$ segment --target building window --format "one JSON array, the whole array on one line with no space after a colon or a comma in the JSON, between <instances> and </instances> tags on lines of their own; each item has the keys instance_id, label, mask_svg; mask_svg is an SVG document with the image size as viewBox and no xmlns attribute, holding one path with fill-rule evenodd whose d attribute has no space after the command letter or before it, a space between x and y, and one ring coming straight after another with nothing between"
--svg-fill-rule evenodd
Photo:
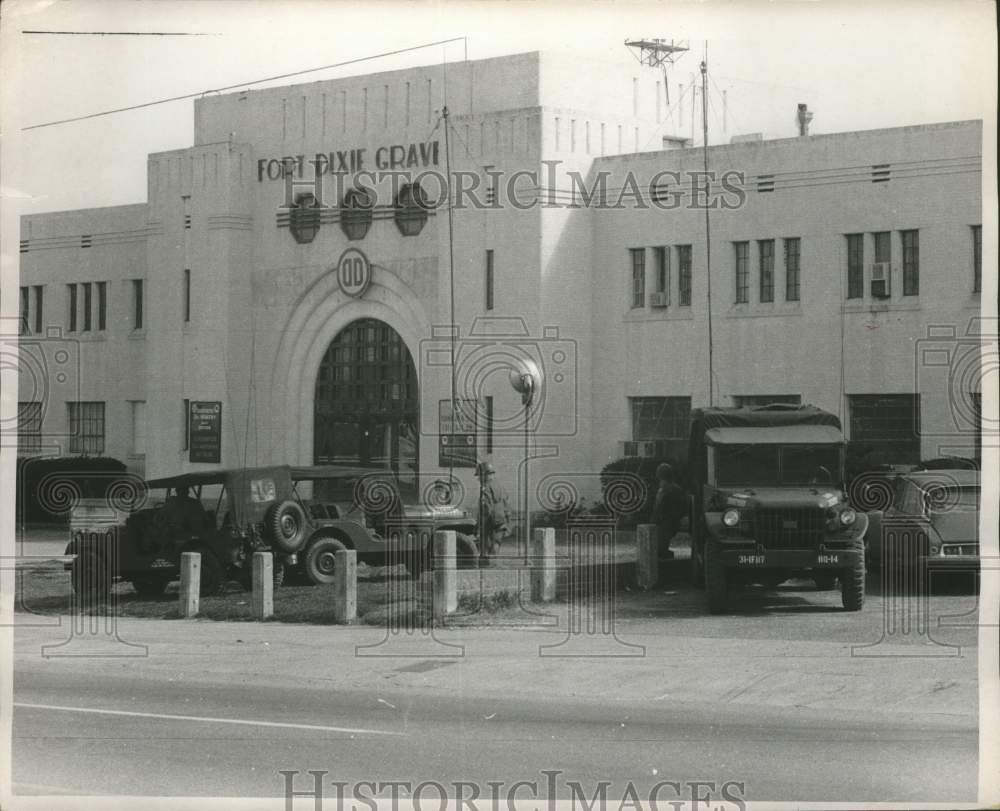
<instances>
[{"instance_id":1,"label":"building window","mask_svg":"<svg viewBox=\"0 0 1000 811\"><path fill-rule=\"evenodd\" d=\"M981 231L981 225L972 226L973 246L973 293L981 293L982 252Z\"/></svg>"},{"instance_id":2,"label":"building window","mask_svg":"<svg viewBox=\"0 0 1000 811\"><path fill-rule=\"evenodd\" d=\"M184 398L182 402L183 406L183 417L182 421L183 427L182 450L186 451L189 447L190 425L190 399Z\"/></svg>"},{"instance_id":3,"label":"building window","mask_svg":"<svg viewBox=\"0 0 1000 811\"><path fill-rule=\"evenodd\" d=\"M183 320L185 323L190 321L191 317L191 270L186 268L183 272L183 289L182 293L183 299L182 303L183 315Z\"/></svg>"},{"instance_id":4,"label":"building window","mask_svg":"<svg viewBox=\"0 0 1000 811\"><path fill-rule=\"evenodd\" d=\"M645 288L645 248L637 248L630 250L631 261L632 309L645 307L645 300L644 296Z\"/></svg>"},{"instance_id":5,"label":"building window","mask_svg":"<svg viewBox=\"0 0 1000 811\"><path fill-rule=\"evenodd\" d=\"M847 244L847 299L863 298L864 292L864 234L859 234L846 234Z\"/></svg>"},{"instance_id":6,"label":"building window","mask_svg":"<svg viewBox=\"0 0 1000 811\"><path fill-rule=\"evenodd\" d=\"M104 452L105 442L105 402L69 402L70 442L70 452L86 455L99 455Z\"/></svg>"},{"instance_id":7,"label":"building window","mask_svg":"<svg viewBox=\"0 0 1000 811\"><path fill-rule=\"evenodd\" d=\"M492 396L484 396L484 428L485 438L484 449L487 454L493 453L493 442L494 404Z\"/></svg>"},{"instance_id":8,"label":"building window","mask_svg":"<svg viewBox=\"0 0 1000 811\"><path fill-rule=\"evenodd\" d=\"M38 454L41 450L42 414L42 402L18 402L18 454Z\"/></svg>"},{"instance_id":9,"label":"building window","mask_svg":"<svg viewBox=\"0 0 1000 811\"><path fill-rule=\"evenodd\" d=\"M774 240L762 240L758 242L759 248L759 271L760 301L764 303L774 302L774 251L775 245Z\"/></svg>"},{"instance_id":10,"label":"building window","mask_svg":"<svg viewBox=\"0 0 1000 811\"><path fill-rule=\"evenodd\" d=\"M68 320L69 324L68 328L70 332L76 332L78 327L78 296L76 284L68 284Z\"/></svg>"},{"instance_id":11,"label":"building window","mask_svg":"<svg viewBox=\"0 0 1000 811\"><path fill-rule=\"evenodd\" d=\"M915 230L900 231L902 245L903 281L903 296L914 296L919 295L919 232Z\"/></svg>"},{"instance_id":12,"label":"building window","mask_svg":"<svg viewBox=\"0 0 1000 811\"><path fill-rule=\"evenodd\" d=\"M359 240L365 237L372 223L375 202L374 195L366 189L360 188L352 188L346 192L341 208L340 219L341 228L350 240Z\"/></svg>"},{"instance_id":13,"label":"building window","mask_svg":"<svg viewBox=\"0 0 1000 811\"><path fill-rule=\"evenodd\" d=\"M656 275L655 280L656 292L664 294L666 298L665 304L669 304L670 278L669 248L665 247L656 247L653 249L655 260L655 269Z\"/></svg>"},{"instance_id":14,"label":"building window","mask_svg":"<svg viewBox=\"0 0 1000 811\"><path fill-rule=\"evenodd\" d=\"M857 394L849 396L852 452L862 458L866 464L912 464L920 461L920 395L908 394Z\"/></svg>"},{"instance_id":15,"label":"building window","mask_svg":"<svg viewBox=\"0 0 1000 811\"><path fill-rule=\"evenodd\" d=\"M632 421L632 441L641 441L669 439L686 439L688 435L690 417L691 397L631 397L630 402Z\"/></svg>"},{"instance_id":16,"label":"building window","mask_svg":"<svg viewBox=\"0 0 1000 811\"><path fill-rule=\"evenodd\" d=\"M100 332L106 329L107 317L107 282L96 282L98 297L98 311L97 328Z\"/></svg>"},{"instance_id":17,"label":"building window","mask_svg":"<svg viewBox=\"0 0 1000 811\"><path fill-rule=\"evenodd\" d=\"M315 195L311 193L304 193L297 196L289 214L289 227L294 239L300 244L308 244L312 242L317 234L320 227L320 210L319 203Z\"/></svg>"},{"instance_id":18,"label":"building window","mask_svg":"<svg viewBox=\"0 0 1000 811\"><path fill-rule=\"evenodd\" d=\"M132 282L133 306L133 329L138 330L143 328L143 314L144 280L135 278Z\"/></svg>"},{"instance_id":19,"label":"building window","mask_svg":"<svg viewBox=\"0 0 1000 811\"><path fill-rule=\"evenodd\" d=\"M677 247L678 272L679 306L691 306L691 267L692 249L690 245L681 245Z\"/></svg>"},{"instance_id":20,"label":"building window","mask_svg":"<svg viewBox=\"0 0 1000 811\"><path fill-rule=\"evenodd\" d=\"M44 287L40 285L32 286L34 311L33 313L34 329L35 334L41 334L43 331L43 313Z\"/></svg>"},{"instance_id":21,"label":"building window","mask_svg":"<svg viewBox=\"0 0 1000 811\"><path fill-rule=\"evenodd\" d=\"M732 399L735 407L741 407L757 408L774 404L801 405L801 395L793 394L767 394L763 395L733 395Z\"/></svg>"},{"instance_id":22,"label":"building window","mask_svg":"<svg viewBox=\"0 0 1000 811\"><path fill-rule=\"evenodd\" d=\"M132 456L145 456L146 417L146 401L128 401L130 409L130 430L129 453Z\"/></svg>"},{"instance_id":23,"label":"building window","mask_svg":"<svg viewBox=\"0 0 1000 811\"><path fill-rule=\"evenodd\" d=\"M485 272L485 309L488 311L493 310L494 306L494 252L491 248L486 251Z\"/></svg>"},{"instance_id":24,"label":"building window","mask_svg":"<svg viewBox=\"0 0 1000 811\"><path fill-rule=\"evenodd\" d=\"M405 236L415 236L419 234L428 220L428 203L425 192L418 183L402 185L395 202L394 217L398 230Z\"/></svg>"},{"instance_id":25,"label":"building window","mask_svg":"<svg viewBox=\"0 0 1000 811\"><path fill-rule=\"evenodd\" d=\"M785 301L800 301L800 238L789 238L784 240L785 279L786 283Z\"/></svg>"},{"instance_id":26,"label":"building window","mask_svg":"<svg viewBox=\"0 0 1000 811\"><path fill-rule=\"evenodd\" d=\"M83 331L90 331L92 328L92 283L82 283L83 297Z\"/></svg>"},{"instance_id":27,"label":"building window","mask_svg":"<svg viewBox=\"0 0 1000 811\"><path fill-rule=\"evenodd\" d=\"M20 311L19 316L18 331L20 335L29 334L30 302L30 289L27 287L20 287Z\"/></svg>"},{"instance_id":28,"label":"building window","mask_svg":"<svg viewBox=\"0 0 1000 811\"><path fill-rule=\"evenodd\" d=\"M878 232L873 234L874 248L874 263L887 263L891 262L891 232Z\"/></svg>"},{"instance_id":29,"label":"building window","mask_svg":"<svg viewBox=\"0 0 1000 811\"><path fill-rule=\"evenodd\" d=\"M735 304L747 303L749 293L748 242L734 242L735 258Z\"/></svg>"}]
</instances>

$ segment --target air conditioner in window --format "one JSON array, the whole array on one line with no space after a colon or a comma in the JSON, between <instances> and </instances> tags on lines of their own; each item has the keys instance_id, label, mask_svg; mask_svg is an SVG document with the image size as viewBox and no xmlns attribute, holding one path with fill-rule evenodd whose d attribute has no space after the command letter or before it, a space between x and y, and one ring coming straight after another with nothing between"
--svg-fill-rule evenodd
<instances>
[{"instance_id":1,"label":"air conditioner in window","mask_svg":"<svg viewBox=\"0 0 1000 811\"><path fill-rule=\"evenodd\" d=\"M654 308L665 308L669 305L668 293L664 291L659 292L653 292L650 296L650 306Z\"/></svg>"},{"instance_id":2,"label":"air conditioner in window","mask_svg":"<svg viewBox=\"0 0 1000 811\"><path fill-rule=\"evenodd\" d=\"M870 285L871 295L873 298L884 299L889 298L891 294L891 265L887 262L874 263L870 267Z\"/></svg>"},{"instance_id":3,"label":"air conditioner in window","mask_svg":"<svg viewBox=\"0 0 1000 811\"><path fill-rule=\"evenodd\" d=\"M624 441L620 443L621 447L621 457L635 457L639 456L639 446L641 443L634 441Z\"/></svg>"}]
</instances>

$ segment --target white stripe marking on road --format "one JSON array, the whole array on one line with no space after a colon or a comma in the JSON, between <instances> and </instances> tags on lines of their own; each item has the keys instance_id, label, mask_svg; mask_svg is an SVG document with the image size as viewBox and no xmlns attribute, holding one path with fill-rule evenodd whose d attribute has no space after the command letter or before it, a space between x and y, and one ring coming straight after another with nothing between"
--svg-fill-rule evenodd
<instances>
[{"instance_id":1,"label":"white stripe marking on road","mask_svg":"<svg viewBox=\"0 0 1000 811\"><path fill-rule=\"evenodd\" d=\"M118 716L222 724L226 724L267 727L377 735L406 736L404 732L293 723L197 716L89 708L14 702L15 707L46 710L111 715Z\"/></svg>"}]
</instances>

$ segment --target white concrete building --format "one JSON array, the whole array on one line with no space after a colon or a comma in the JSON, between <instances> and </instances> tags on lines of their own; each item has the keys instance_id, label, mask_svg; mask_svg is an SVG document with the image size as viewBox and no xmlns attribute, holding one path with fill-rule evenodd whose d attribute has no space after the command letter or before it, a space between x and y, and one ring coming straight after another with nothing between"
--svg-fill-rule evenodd
<instances>
[{"instance_id":1,"label":"white concrete building","mask_svg":"<svg viewBox=\"0 0 1000 811\"><path fill-rule=\"evenodd\" d=\"M979 315L981 124L966 122L733 144L708 149L713 181L708 244L704 208L692 206L690 173L703 169L704 153L664 134L658 75L532 53L449 65L445 88L441 65L204 98L195 103L194 146L148 156L148 201L137 205L26 216L22 221L21 274L25 356L21 374L20 453L110 455L153 477L217 464L191 461L191 403L221 403L221 465L347 461L392 466L404 477L443 478L440 433L462 444L472 428L447 426L453 379L458 400L475 400L477 454L493 461L512 491L524 453L524 411L507 375L518 358L534 358L545 381L530 419L534 482L553 472L580 474L580 490L593 497L600 467L625 453L677 453L690 408L709 403L708 246L711 250L712 401L721 405L783 396L840 412L849 435L903 461L948 452L971 455L971 425L953 399L978 407L978 377L952 373ZM452 228L446 208L413 206L413 181L432 202L441 196L448 146L455 179ZM917 361L928 337L952 354L944 365ZM604 175L607 189L584 206L584 196ZM354 186L368 187L375 207L366 209ZM471 488L472 468L457 466L454 473ZM410 173L406 182L385 175L393 169Z\"/></svg>"}]
</instances>

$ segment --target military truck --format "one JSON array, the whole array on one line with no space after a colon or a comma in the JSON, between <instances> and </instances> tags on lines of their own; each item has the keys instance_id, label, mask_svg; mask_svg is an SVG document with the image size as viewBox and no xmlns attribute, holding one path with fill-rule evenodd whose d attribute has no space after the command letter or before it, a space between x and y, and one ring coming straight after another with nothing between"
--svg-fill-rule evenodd
<instances>
[{"instance_id":1,"label":"military truck","mask_svg":"<svg viewBox=\"0 0 1000 811\"><path fill-rule=\"evenodd\" d=\"M692 411L689 456L692 484L692 574L696 585L705 588L710 613L723 613L729 605L730 592L742 584L756 583L772 588L791 578L812 579L820 590L832 589L839 579L844 609L856 611L863 607L865 588L864 539L868 518L850 507L844 488L845 442L838 417L815 407L776 404L750 408L705 408Z\"/></svg>"}]
</instances>

